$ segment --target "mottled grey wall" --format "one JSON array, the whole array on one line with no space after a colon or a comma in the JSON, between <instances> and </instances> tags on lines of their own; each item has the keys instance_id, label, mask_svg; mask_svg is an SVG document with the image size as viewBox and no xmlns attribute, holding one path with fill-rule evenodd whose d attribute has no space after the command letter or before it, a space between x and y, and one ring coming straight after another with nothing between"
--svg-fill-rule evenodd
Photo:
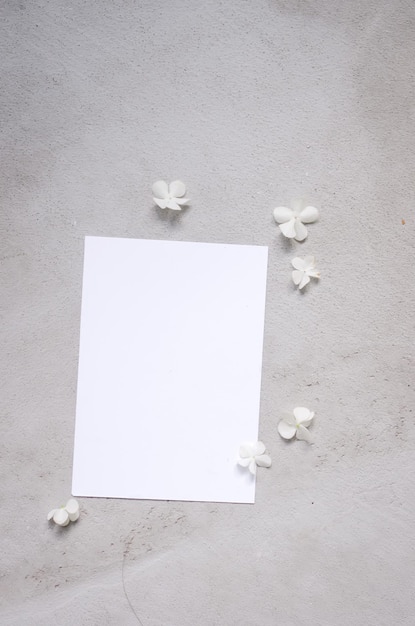
<instances>
[{"instance_id":1,"label":"mottled grey wall","mask_svg":"<svg viewBox=\"0 0 415 626\"><path fill-rule=\"evenodd\" d=\"M1 624L19 626L137 624L131 605L145 626L412 626L414 617L414 303L414 4L409 0L274 0L172 0L88 0L3 0L1 50L1 326L0 393L1 415ZM82 499L82 519L67 529L50 528L45 519L48 510L66 500L70 492L76 386L83 244L85 234L269 245L270 250L260 433L274 459L273 469L259 472L255 506ZM311 225L304 244L283 241L271 215L273 207L301 194L321 208L321 221ZM315 410L314 445L282 442L276 430L281 411L303 404ZM151 184L159 178L185 180L193 205L179 215L168 215L152 207ZM302 295L290 283L290 259L298 254L315 254L323 277Z\"/></svg>"}]
</instances>

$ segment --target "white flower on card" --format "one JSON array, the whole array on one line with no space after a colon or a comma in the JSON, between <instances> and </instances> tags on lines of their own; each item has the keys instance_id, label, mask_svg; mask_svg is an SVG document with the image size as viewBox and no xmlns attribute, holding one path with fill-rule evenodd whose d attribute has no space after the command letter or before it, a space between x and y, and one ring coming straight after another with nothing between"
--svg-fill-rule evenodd
<instances>
[{"instance_id":1,"label":"white flower on card","mask_svg":"<svg viewBox=\"0 0 415 626\"><path fill-rule=\"evenodd\" d=\"M303 241L307 237L308 231L304 224L314 222L318 219L319 213L318 209L312 206L307 205L302 201L294 201L292 204L292 208L282 207L281 206L274 209L273 213L275 221L279 224L279 228L285 237L299 241Z\"/></svg>"},{"instance_id":2,"label":"white flower on card","mask_svg":"<svg viewBox=\"0 0 415 626\"><path fill-rule=\"evenodd\" d=\"M292 266L295 268L292 273L292 279L294 283L300 290L304 287L310 282L310 278L312 277L317 279L320 278L320 272L316 269L315 264L315 258L312 256L306 256L304 259L297 257L292 260Z\"/></svg>"},{"instance_id":3,"label":"white flower on card","mask_svg":"<svg viewBox=\"0 0 415 626\"><path fill-rule=\"evenodd\" d=\"M183 205L187 204L190 199L185 198L186 188L184 183L179 180L174 181L169 184L161 180L154 183L152 187L153 199L156 205L163 209L169 208L173 210L180 211Z\"/></svg>"},{"instance_id":4,"label":"white flower on card","mask_svg":"<svg viewBox=\"0 0 415 626\"><path fill-rule=\"evenodd\" d=\"M314 412L311 412L307 407L295 407L292 415L288 415L281 420L278 425L278 433L285 439L292 439L295 435L297 439L304 440L310 443L311 441L311 437L307 427L310 425L314 417Z\"/></svg>"},{"instance_id":5,"label":"white flower on card","mask_svg":"<svg viewBox=\"0 0 415 626\"><path fill-rule=\"evenodd\" d=\"M79 517L79 503L74 499L72 498L67 501L66 505L56 509L50 511L47 517L48 521L53 520L57 525L62 526L67 526L72 520L72 522L76 521Z\"/></svg>"},{"instance_id":6,"label":"white flower on card","mask_svg":"<svg viewBox=\"0 0 415 626\"><path fill-rule=\"evenodd\" d=\"M270 456L264 454L266 447L262 442L259 441L255 443L246 443L240 446L238 464L243 467L247 467L251 474L255 476L257 466L269 468L272 463Z\"/></svg>"}]
</instances>

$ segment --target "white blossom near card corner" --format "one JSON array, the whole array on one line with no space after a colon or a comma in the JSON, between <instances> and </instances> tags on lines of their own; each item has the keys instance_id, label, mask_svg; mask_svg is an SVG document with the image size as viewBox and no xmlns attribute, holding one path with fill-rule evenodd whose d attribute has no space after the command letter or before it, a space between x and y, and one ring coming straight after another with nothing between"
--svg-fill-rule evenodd
<instances>
[{"instance_id":1,"label":"white blossom near card corner","mask_svg":"<svg viewBox=\"0 0 415 626\"><path fill-rule=\"evenodd\" d=\"M62 526L67 526L71 522L75 522L79 517L79 504L74 498L70 498L65 505L59 508L51 510L48 515L47 518L48 521L54 521L57 525Z\"/></svg>"},{"instance_id":2,"label":"white blossom near card corner","mask_svg":"<svg viewBox=\"0 0 415 626\"><path fill-rule=\"evenodd\" d=\"M188 204L189 199L185 197L186 189L185 184L179 180L174 181L169 184L161 180L154 183L152 187L153 199L155 203L159 208L164 209L168 208L172 210L180 211L183 205Z\"/></svg>"},{"instance_id":3,"label":"white blossom near card corner","mask_svg":"<svg viewBox=\"0 0 415 626\"><path fill-rule=\"evenodd\" d=\"M310 277L318 279L320 278L320 272L316 269L315 264L315 258L312 256L307 256L303 259L299 257L294 258L291 262L293 267L296 268L292 272L292 279L295 285L301 290L310 282Z\"/></svg>"},{"instance_id":4,"label":"white blossom near card corner","mask_svg":"<svg viewBox=\"0 0 415 626\"><path fill-rule=\"evenodd\" d=\"M241 445L239 451L239 457L238 464L242 467L247 467L252 475L256 476L256 466L270 468L272 463L270 456L265 454L266 446L261 442L259 441L255 443L246 443Z\"/></svg>"},{"instance_id":5,"label":"white blossom near card corner","mask_svg":"<svg viewBox=\"0 0 415 626\"><path fill-rule=\"evenodd\" d=\"M298 440L304 440L311 444L311 436L307 428L311 423L315 414L306 407L295 407L292 415L285 416L278 424L278 431L281 437L285 439L292 439L295 435Z\"/></svg>"},{"instance_id":6,"label":"white blossom near card corner","mask_svg":"<svg viewBox=\"0 0 415 626\"><path fill-rule=\"evenodd\" d=\"M305 223L310 223L314 222L318 219L319 215L318 209L299 200L299 201L292 201L292 208L279 206L274 209L273 214L275 220L279 225L280 230L285 237L299 241L303 241L307 237L308 233Z\"/></svg>"}]
</instances>

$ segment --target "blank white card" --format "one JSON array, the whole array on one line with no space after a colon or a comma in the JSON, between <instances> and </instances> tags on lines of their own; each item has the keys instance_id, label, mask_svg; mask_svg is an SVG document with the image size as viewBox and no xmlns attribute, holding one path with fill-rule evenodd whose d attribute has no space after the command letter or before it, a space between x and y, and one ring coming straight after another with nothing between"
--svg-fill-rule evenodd
<instances>
[{"instance_id":1,"label":"blank white card","mask_svg":"<svg viewBox=\"0 0 415 626\"><path fill-rule=\"evenodd\" d=\"M258 440L258 429L268 248L261 246L235 245L86 237L85 249L72 493L78 496L252 503L255 499L255 478L237 464L239 444Z\"/></svg>"}]
</instances>

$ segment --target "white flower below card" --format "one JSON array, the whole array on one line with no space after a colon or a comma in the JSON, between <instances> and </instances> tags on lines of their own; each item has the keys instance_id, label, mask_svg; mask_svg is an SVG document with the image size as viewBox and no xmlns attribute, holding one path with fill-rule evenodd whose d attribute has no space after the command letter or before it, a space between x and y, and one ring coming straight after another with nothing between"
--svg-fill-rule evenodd
<instances>
[{"instance_id":1,"label":"white flower below card","mask_svg":"<svg viewBox=\"0 0 415 626\"><path fill-rule=\"evenodd\" d=\"M318 219L319 213L318 209L312 206L306 205L301 201L295 201L292 208L282 207L281 206L274 209L273 213L275 221L277 222L282 233L285 237L302 241L307 237L308 232L304 224L314 222Z\"/></svg>"},{"instance_id":2,"label":"white flower below card","mask_svg":"<svg viewBox=\"0 0 415 626\"><path fill-rule=\"evenodd\" d=\"M295 269L292 273L292 279L295 285L297 285L300 290L307 285L310 281L310 277L316 278L316 279L320 278L320 272L316 269L315 264L315 258L312 256L308 256L303 259L299 257L297 257L292 260L292 264Z\"/></svg>"},{"instance_id":3,"label":"white flower below card","mask_svg":"<svg viewBox=\"0 0 415 626\"><path fill-rule=\"evenodd\" d=\"M153 199L155 203L162 209L168 208L173 210L180 211L182 206L188 203L189 199L185 198L186 189L185 185L182 181L178 180L172 182L168 185L165 181L160 180L154 183L152 187Z\"/></svg>"},{"instance_id":4,"label":"white flower below card","mask_svg":"<svg viewBox=\"0 0 415 626\"><path fill-rule=\"evenodd\" d=\"M255 443L246 443L240 446L238 464L243 467L247 467L252 475L255 475L257 466L269 468L272 463L270 456L264 453L266 448L262 442L259 441Z\"/></svg>"},{"instance_id":5,"label":"white flower below card","mask_svg":"<svg viewBox=\"0 0 415 626\"><path fill-rule=\"evenodd\" d=\"M293 411L293 415L288 415L281 420L278 425L278 433L285 439L292 439L295 435L299 440L304 440L310 443L311 441L311 437L307 427L310 425L314 417L314 412L311 412L307 407L296 407Z\"/></svg>"},{"instance_id":6,"label":"white flower below card","mask_svg":"<svg viewBox=\"0 0 415 626\"><path fill-rule=\"evenodd\" d=\"M62 526L67 526L72 520L72 522L76 521L79 517L79 503L74 499L72 498L67 501L66 505L56 509L50 511L47 517L48 521L53 520L57 525Z\"/></svg>"}]
</instances>

